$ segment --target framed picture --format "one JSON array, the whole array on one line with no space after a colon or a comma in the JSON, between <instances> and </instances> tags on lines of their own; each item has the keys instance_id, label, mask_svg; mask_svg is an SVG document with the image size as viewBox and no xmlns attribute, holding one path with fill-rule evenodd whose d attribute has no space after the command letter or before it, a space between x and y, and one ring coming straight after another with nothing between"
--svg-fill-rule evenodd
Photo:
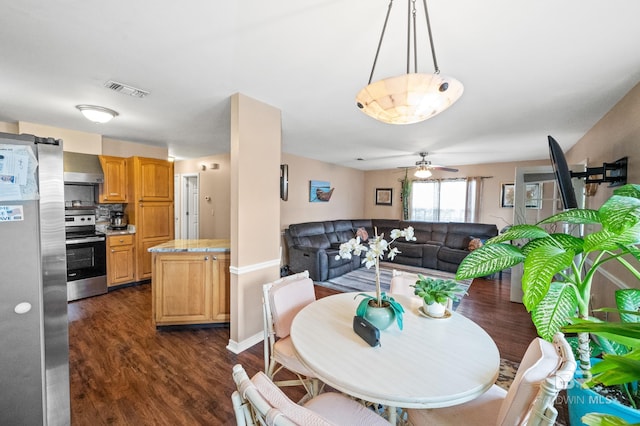
<instances>
[{"instance_id":1,"label":"framed picture","mask_svg":"<svg viewBox=\"0 0 640 426\"><path fill-rule=\"evenodd\" d=\"M538 209L542 209L542 200L541 183L531 183L526 185L525 204L526 208Z\"/></svg>"},{"instance_id":2,"label":"framed picture","mask_svg":"<svg viewBox=\"0 0 640 426\"><path fill-rule=\"evenodd\" d=\"M392 204L392 192L393 192L392 188L376 188L376 205L386 205L391 206Z\"/></svg>"},{"instance_id":3,"label":"framed picture","mask_svg":"<svg viewBox=\"0 0 640 426\"><path fill-rule=\"evenodd\" d=\"M309 202L328 202L332 195L334 188L330 188L330 183L325 181L321 181L311 180L310 183Z\"/></svg>"},{"instance_id":4,"label":"framed picture","mask_svg":"<svg viewBox=\"0 0 640 426\"><path fill-rule=\"evenodd\" d=\"M515 187L513 183L508 183L504 184L501 184L501 207L506 208L514 207L514 201Z\"/></svg>"},{"instance_id":5,"label":"framed picture","mask_svg":"<svg viewBox=\"0 0 640 426\"><path fill-rule=\"evenodd\" d=\"M526 184L525 205L526 208L538 209L542 209L542 204L541 183L530 183ZM515 187L513 183L501 184L501 207L505 208L514 207L514 201Z\"/></svg>"}]
</instances>

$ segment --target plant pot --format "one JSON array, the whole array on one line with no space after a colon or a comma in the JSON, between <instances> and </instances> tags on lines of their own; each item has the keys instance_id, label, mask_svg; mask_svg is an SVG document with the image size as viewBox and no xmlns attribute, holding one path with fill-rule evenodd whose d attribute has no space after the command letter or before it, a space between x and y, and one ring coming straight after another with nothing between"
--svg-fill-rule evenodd
<instances>
[{"instance_id":1,"label":"plant pot","mask_svg":"<svg viewBox=\"0 0 640 426\"><path fill-rule=\"evenodd\" d=\"M576 379L581 378L581 372L578 368L574 375L574 379L569 385L567 392L567 401L569 417L569 424L573 426L584 425L580 418L589 413L601 413L614 415L623 419L631 424L640 423L640 411L614 400L606 398L598 393L591 389L584 389ZM600 361L600 359L591 359L592 365Z\"/></svg>"},{"instance_id":2,"label":"plant pot","mask_svg":"<svg viewBox=\"0 0 640 426\"><path fill-rule=\"evenodd\" d=\"M438 318L443 317L446 311L446 304L442 304L435 302L431 304L426 304L428 303L424 302L424 309L427 314L433 317L434 317Z\"/></svg>"},{"instance_id":3,"label":"plant pot","mask_svg":"<svg viewBox=\"0 0 640 426\"><path fill-rule=\"evenodd\" d=\"M388 328L395 320L395 313L390 306L385 306L381 307L373 306L369 304L365 313L364 318L380 330L384 330Z\"/></svg>"}]
</instances>

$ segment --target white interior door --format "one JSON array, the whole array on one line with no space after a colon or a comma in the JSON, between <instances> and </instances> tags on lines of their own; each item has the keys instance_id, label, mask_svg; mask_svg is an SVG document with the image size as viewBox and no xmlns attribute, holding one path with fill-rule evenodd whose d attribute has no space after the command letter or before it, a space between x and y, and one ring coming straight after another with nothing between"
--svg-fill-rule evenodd
<instances>
[{"instance_id":1,"label":"white interior door","mask_svg":"<svg viewBox=\"0 0 640 426\"><path fill-rule=\"evenodd\" d=\"M181 182L180 175L176 174L174 177L174 229L175 239L181 239Z\"/></svg>"},{"instance_id":2,"label":"white interior door","mask_svg":"<svg viewBox=\"0 0 640 426\"><path fill-rule=\"evenodd\" d=\"M181 219L182 239L199 239L199 174L182 174L182 208Z\"/></svg>"}]
</instances>

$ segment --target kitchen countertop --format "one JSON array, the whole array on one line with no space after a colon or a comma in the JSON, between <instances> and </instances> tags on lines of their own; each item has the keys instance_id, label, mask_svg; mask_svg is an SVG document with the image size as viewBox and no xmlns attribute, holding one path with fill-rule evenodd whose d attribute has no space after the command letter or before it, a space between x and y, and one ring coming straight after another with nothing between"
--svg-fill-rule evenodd
<instances>
[{"instance_id":1,"label":"kitchen countertop","mask_svg":"<svg viewBox=\"0 0 640 426\"><path fill-rule=\"evenodd\" d=\"M230 239L195 239L189 240L181 239L179 240L172 240L156 246L149 248L148 251L154 253L186 252L230 252Z\"/></svg>"}]
</instances>

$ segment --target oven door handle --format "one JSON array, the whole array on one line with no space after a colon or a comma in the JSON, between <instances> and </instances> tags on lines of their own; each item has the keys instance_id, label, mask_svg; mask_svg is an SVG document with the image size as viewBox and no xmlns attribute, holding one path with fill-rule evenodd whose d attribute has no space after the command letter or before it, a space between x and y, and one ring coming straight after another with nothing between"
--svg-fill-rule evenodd
<instances>
[{"instance_id":1,"label":"oven door handle","mask_svg":"<svg viewBox=\"0 0 640 426\"><path fill-rule=\"evenodd\" d=\"M64 241L66 245L70 245L86 243L95 242L105 241L105 237L97 236L93 237L89 237L77 239L72 239Z\"/></svg>"}]
</instances>

